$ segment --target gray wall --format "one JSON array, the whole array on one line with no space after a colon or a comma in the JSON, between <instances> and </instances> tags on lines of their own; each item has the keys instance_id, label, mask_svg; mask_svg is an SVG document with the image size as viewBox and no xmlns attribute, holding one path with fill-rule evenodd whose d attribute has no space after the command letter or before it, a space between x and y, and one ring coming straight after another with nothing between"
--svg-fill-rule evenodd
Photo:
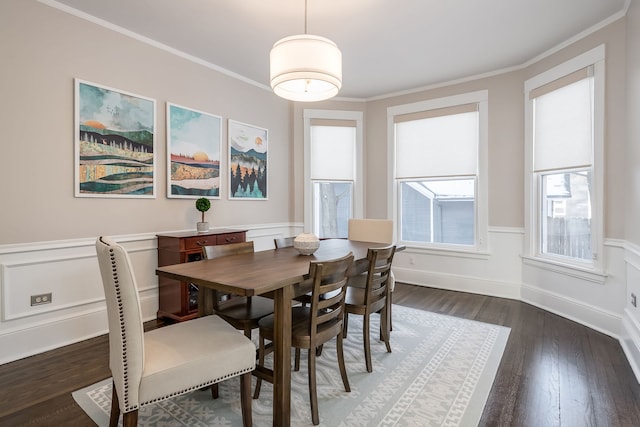
<instances>
[{"instance_id":1,"label":"gray wall","mask_svg":"<svg viewBox=\"0 0 640 427\"><path fill-rule=\"evenodd\" d=\"M2 203L0 226L0 244L82 238L103 234L118 235L194 228L199 216L192 200L166 198L166 101L222 116L223 126L221 200L214 200L206 218L212 227L285 222L293 221L290 176L292 161L290 103L275 96L268 89L245 83L193 62L32 0L3 0L0 4L0 55L2 59L0 90L3 99L0 105L0 199ZM156 99L156 199L74 198L74 77ZM228 201L227 196L226 119L233 119L269 129L269 192L267 201Z\"/></svg>"},{"instance_id":2,"label":"gray wall","mask_svg":"<svg viewBox=\"0 0 640 427\"><path fill-rule=\"evenodd\" d=\"M624 238L625 212L637 212L640 204L639 190L629 197L624 164L637 176L640 153L636 144L626 144L626 106L630 112L639 110L638 101L631 96L625 106L625 56L629 61L629 87L638 91L638 53L625 45L625 38L638 45L638 33L622 19L528 67L472 81L369 102L330 102L292 106L261 87L254 86L32 0L5 0L0 6L2 77L0 83L5 100L0 107L1 148L0 165L0 197L9 209L2 209L0 244L85 237L100 234L121 234L191 228L199 215L189 200L166 199L166 159L165 102L172 102L270 129L269 154L269 201L227 201L226 176L223 172L222 199L215 201L207 217L213 227L293 221L302 221L302 108L330 108L365 111L365 167L366 179L365 216L376 218L387 217L387 176L387 155L386 109L390 106L483 89L489 89L489 226L523 227L523 80L601 43L607 44L607 75L606 204L605 235L609 238ZM75 77L157 99L157 199L103 199L75 198L73 194L73 110ZM633 217L626 219L629 237L640 244L640 228ZM630 142L640 134L637 120L628 120ZM638 20L637 5L632 4L629 19ZM226 147L223 143L223 167L226 162ZM638 189L640 178L630 182ZM226 142L226 120L222 134Z\"/></svg>"},{"instance_id":3,"label":"gray wall","mask_svg":"<svg viewBox=\"0 0 640 427\"><path fill-rule=\"evenodd\" d=\"M628 171L624 187L626 196L624 205L626 214L625 229L625 239L636 245L640 245L640 112L640 5L638 1L632 1L627 16L627 40L626 53L627 67L626 71L627 95L627 144L623 151L626 158Z\"/></svg>"},{"instance_id":4,"label":"gray wall","mask_svg":"<svg viewBox=\"0 0 640 427\"><path fill-rule=\"evenodd\" d=\"M368 102L366 113L366 153L367 171L385 170L387 163L387 151L386 111L388 107L480 90L489 90L489 227L524 227L524 81L531 77L596 46L606 43L606 109L607 115L605 159L605 237L610 238L624 238L624 213L621 208L627 196L625 180L625 151L626 147L625 116L625 19L623 18L546 58L520 69L462 83L448 85L410 94ZM369 217L386 217L387 207L387 198L367 197L365 211ZM387 188L387 180L377 173L369 173L366 180L368 187Z\"/></svg>"}]
</instances>

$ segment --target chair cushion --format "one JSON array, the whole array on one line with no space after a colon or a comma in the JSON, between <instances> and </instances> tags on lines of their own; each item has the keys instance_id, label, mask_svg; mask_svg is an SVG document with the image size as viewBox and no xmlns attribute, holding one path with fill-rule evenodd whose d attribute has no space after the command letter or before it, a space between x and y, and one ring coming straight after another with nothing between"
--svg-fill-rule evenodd
<instances>
[{"instance_id":1,"label":"chair cushion","mask_svg":"<svg viewBox=\"0 0 640 427\"><path fill-rule=\"evenodd\" d=\"M252 371L255 367L255 345L239 331L218 316L207 316L149 331L144 334L145 346L145 358L143 375L140 386L140 401L141 405L179 395L240 374Z\"/></svg>"}]
</instances>

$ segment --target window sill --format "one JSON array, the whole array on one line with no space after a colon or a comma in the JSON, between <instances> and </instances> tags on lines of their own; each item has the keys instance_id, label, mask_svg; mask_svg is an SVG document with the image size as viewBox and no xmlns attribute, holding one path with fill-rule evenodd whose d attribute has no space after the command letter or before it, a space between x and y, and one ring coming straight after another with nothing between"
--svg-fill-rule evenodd
<instances>
[{"instance_id":1,"label":"window sill","mask_svg":"<svg viewBox=\"0 0 640 427\"><path fill-rule=\"evenodd\" d=\"M558 273L603 285L605 282L608 275L603 271L585 268L573 265L545 259L529 256L522 256L523 263L527 265Z\"/></svg>"}]
</instances>

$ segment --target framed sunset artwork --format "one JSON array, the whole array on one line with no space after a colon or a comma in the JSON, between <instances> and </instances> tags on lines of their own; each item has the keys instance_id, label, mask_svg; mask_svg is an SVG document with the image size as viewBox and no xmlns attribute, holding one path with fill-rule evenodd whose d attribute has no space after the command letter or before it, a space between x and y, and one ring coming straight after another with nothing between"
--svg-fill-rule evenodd
<instances>
[{"instance_id":1,"label":"framed sunset artwork","mask_svg":"<svg viewBox=\"0 0 640 427\"><path fill-rule=\"evenodd\" d=\"M263 128L231 120L228 120L229 164L229 199L240 200L267 200L268 154L268 130Z\"/></svg>"},{"instance_id":2,"label":"framed sunset artwork","mask_svg":"<svg viewBox=\"0 0 640 427\"><path fill-rule=\"evenodd\" d=\"M220 198L220 184L221 128L222 118L215 115L170 103L167 103L167 174L168 180L167 197L174 198L197 198L204 197L214 199Z\"/></svg>"}]
</instances>

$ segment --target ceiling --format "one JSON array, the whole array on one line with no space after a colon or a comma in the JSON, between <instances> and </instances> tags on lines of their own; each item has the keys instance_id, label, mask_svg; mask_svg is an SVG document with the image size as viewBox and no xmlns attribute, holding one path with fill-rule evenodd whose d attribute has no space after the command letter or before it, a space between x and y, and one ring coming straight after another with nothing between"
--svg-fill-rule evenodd
<instances>
[{"instance_id":1,"label":"ceiling","mask_svg":"<svg viewBox=\"0 0 640 427\"><path fill-rule=\"evenodd\" d=\"M629 0L307 0L307 33L326 37L338 44L343 56L343 84L339 98L369 99L521 66L582 34L625 15ZM304 33L305 0L39 0L97 22L106 21L110 27L119 27L205 62L214 68L265 87L269 87L269 52L274 42L286 36Z\"/></svg>"}]
</instances>

